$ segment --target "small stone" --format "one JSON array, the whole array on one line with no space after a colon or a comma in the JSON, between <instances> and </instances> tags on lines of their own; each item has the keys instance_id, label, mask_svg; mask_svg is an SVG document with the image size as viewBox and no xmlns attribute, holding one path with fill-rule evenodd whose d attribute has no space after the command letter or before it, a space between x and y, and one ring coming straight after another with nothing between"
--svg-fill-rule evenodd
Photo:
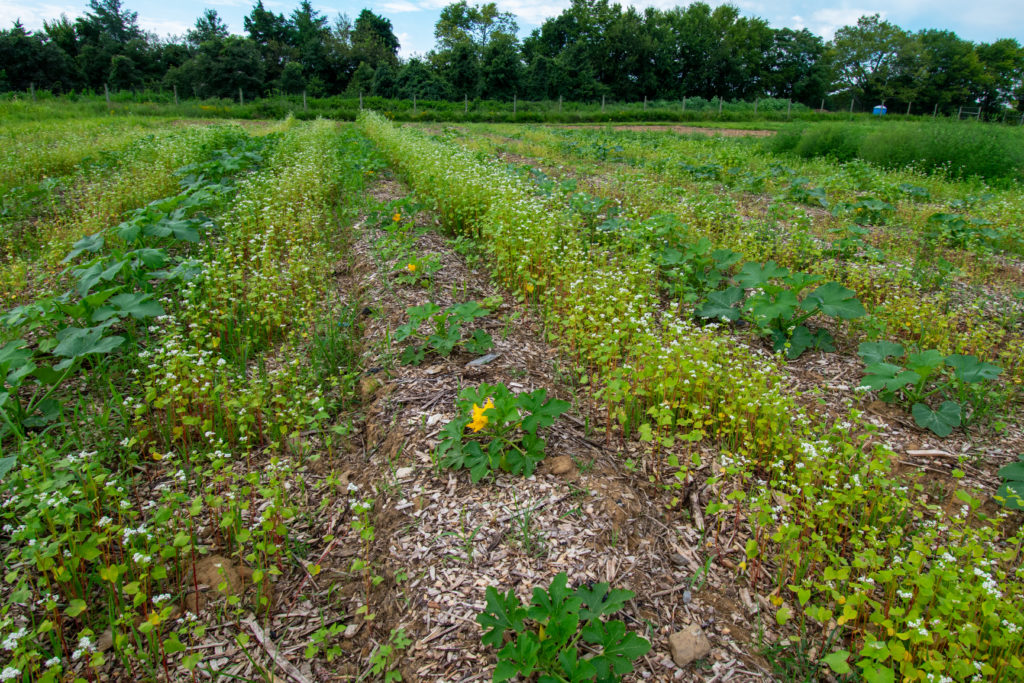
<instances>
[{"instance_id":1,"label":"small stone","mask_svg":"<svg viewBox=\"0 0 1024 683\"><path fill-rule=\"evenodd\" d=\"M343 634L343 638L349 639L353 638L357 634L360 629L361 625L360 623L355 623L347 626Z\"/></svg>"},{"instance_id":2,"label":"small stone","mask_svg":"<svg viewBox=\"0 0 1024 683\"><path fill-rule=\"evenodd\" d=\"M711 651L711 644L698 624L692 624L683 630L672 635L669 639L670 650L673 660L677 666L684 667L696 660L707 656Z\"/></svg>"},{"instance_id":3,"label":"small stone","mask_svg":"<svg viewBox=\"0 0 1024 683\"><path fill-rule=\"evenodd\" d=\"M571 457L567 455L565 456L559 456L552 459L548 460L548 471L552 474L560 476L566 474L574 470L574 464Z\"/></svg>"},{"instance_id":4,"label":"small stone","mask_svg":"<svg viewBox=\"0 0 1024 683\"><path fill-rule=\"evenodd\" d=\"M105 652L109 650L113 647L113 637L112 630L108 628L98 637L96 648L101 652Z\"/></svg>"},{"instance_id":5,"label":"small stone","mask_svg":"<svg viewBox=\"0 0 1024 683\"><path fill-rule=\"evenodd\" d=\"M485 355L472 360L467 363L465 367L478 367L489 363L495 360L502 355L499 353L489 353Z\"/></svg>"},{"instance_id":6,"label":"small stone","mask_svg":"<svg viewBox=\"0 0 1024 683\"><path fill-rule=\"evenodd\" d=\"M410 467L403 467L397 469L395 473L396 478L400 480L411 478L414 474L416 468Z\"/></svg>"},{"instance_id":7,"label":"small stone","mask_svg":"<svg viewBox=\"0 0 1024 683\"><path fill-rule=\"evenodd\" d=\"M684 605L689 604L692 600L692 594L690 590L686 589L683 593L683 601Z\"/></svg>"}]
</instances>

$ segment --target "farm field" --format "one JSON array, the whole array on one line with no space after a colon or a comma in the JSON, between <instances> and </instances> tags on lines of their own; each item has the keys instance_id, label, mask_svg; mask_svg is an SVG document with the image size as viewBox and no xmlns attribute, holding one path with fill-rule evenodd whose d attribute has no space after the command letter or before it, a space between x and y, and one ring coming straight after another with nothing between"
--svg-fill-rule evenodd
<instances>
[{"instance_id":1,"label":"farm field","mask_svg":"<svg viewBox=\"0 0 1024 683\"><path fill-rule=\"evenodd\" d=\"M0 159L2 312L0 426L0 680L362 681L367 680L1024 681L1022 541L1024 328L1024 200L1018 172L981 179L956 165L898 167L791 153L771 137L503 124L396 124L367 111L353 124L313 121L221 123L120 119L114 128L90 118L17 123L0 132L19 146Z\"/></svg>"}]
</instances>

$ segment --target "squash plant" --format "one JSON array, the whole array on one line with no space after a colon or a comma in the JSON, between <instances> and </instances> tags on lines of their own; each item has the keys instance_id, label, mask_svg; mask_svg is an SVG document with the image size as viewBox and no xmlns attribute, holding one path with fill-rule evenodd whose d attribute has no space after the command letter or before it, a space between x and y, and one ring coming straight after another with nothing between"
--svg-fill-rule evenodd
<instances>
[{"instance_id":1,"label":"squash plant","mask_svg":"<svg viewBox=\"0 0 1024 683\"><path fill-rule=\"evenodd\" d=\"M556 575L547 589L535 587L529 606L525 607L512 590L502 595L494 586L486 589L486 606L476 620L485 630L482 642L500 649L493 679L496 683L520 676L528 680L537 673L539 683L598 681L618 681L622 675L633 671L633 662L651 650L650 642L626 629L625 622L600 618L618 612L635 595L631 591L612 589L605 583L569 588L565 571ZM578 644L581 639L588 644L591 655L581 658ZM506 643L506 635L510 631L513 635Z\"/></svg>"},{"instance_id":2,"label":"squash plant","mask_svg":"<svg viewBox=\"0 0 1024 683\"><path fill-rule=\"evenodd\" d=\"M945 438L968 418L965 408L972 407L971 417L976 417L987 410L985 384L995 379L1003 372L1000 367L980 360L974 355L953 354L946 356L933 349L911 353L900 344L888 341L860 343L858 354L866 365L862 386L879 392L879 398L888 403L899 402L909 407L917 425ZM946 398L936 407L932 407L927 400L933 397Z\"/></svg>"},{"instance_id":3,"label":"squash plant","mask_svg":"<svg viewBox=\"0 0 1024 683\"><path fill-rule=\"evenodd\" d=\"M696 315L702 318L735 321L742 318L750 322L761 336L771 337L775 351L784 351L791 360L809 349L834 351L834 341L830 332L820 328L813 330L804 323L817 313L843 320L851 320L865 315L866 311L852 290L833 282L822 282L823 276L792 272L772 261L762 264L747 262L733 279L734 285L710 294L707 300L696 309ZM813 284L818 286L804 294Z\"/></svg>"}]
</instances>

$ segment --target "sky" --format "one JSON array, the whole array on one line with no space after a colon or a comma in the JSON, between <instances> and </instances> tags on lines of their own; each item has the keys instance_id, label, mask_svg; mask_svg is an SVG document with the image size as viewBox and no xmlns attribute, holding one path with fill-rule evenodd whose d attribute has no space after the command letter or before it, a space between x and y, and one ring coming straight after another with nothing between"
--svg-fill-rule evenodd
<instances>
[{"instance_id":1,"label":"sky","mask_svg":"<svg viewBox=\"0 0 1024 683\"><path fill-rule=\"evenodd\" d=\"M878 13L885 19L909 31L931 28L955 31L961 38L977 42L990 42L1002 38L1014 38L1024 44L1024 10L1019 0L861 0L830 2L812 2L808 0L732 0L744 15L765 19L775 28L807 29L828 39L842 26L855 23L858 17ZM427 53L434 45L433 29L441 9L452 0L385 0L381 2L365 3L358 0L313 0L314 7L332 21L341 13L353 20L364 7L390 19L401 44L400 55L405 58ZM137 13L141 27L162 37L170 35L182 36L207 7L215 9L233 33L243 33L243 17L250 12L255 0L123 0L122 6ZM44 20L56 18L63 13L72 18L82 15L88 7L88 0L0 0L0 26L7 29L17 18L30 30L40 29ZM570 4L568 0L497 0L499 10L511 12L516 16L523 37L547 18L557 15ZM298 0L263 0L266 9L287 15L298 5ZM655 0L651 2L624 2L639 8L651 6L665 9L689 3L676 0ZM708 4L715 6L725 2L710 0ZM482 4L483 0L470 0L470 4Z\"/></svg>"}]
</instances>

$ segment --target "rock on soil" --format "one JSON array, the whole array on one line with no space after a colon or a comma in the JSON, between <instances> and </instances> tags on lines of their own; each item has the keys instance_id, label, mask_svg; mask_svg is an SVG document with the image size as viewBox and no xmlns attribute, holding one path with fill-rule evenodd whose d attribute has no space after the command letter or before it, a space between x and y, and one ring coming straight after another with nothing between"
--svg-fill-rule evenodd
<instances>
[{"instance_id":1,"label":"rock on soil","mask_svg":"<svg viewBox=\"0 0 1024 683\"><path fill-rule=\"evenodd\" d=\"M686 628L672 635L669 639L670 650L673 660L677 666L684 667L696 660L707 656L711 651L711 644L699 625L692 624Z\"/></svg>"}]
</instances>

